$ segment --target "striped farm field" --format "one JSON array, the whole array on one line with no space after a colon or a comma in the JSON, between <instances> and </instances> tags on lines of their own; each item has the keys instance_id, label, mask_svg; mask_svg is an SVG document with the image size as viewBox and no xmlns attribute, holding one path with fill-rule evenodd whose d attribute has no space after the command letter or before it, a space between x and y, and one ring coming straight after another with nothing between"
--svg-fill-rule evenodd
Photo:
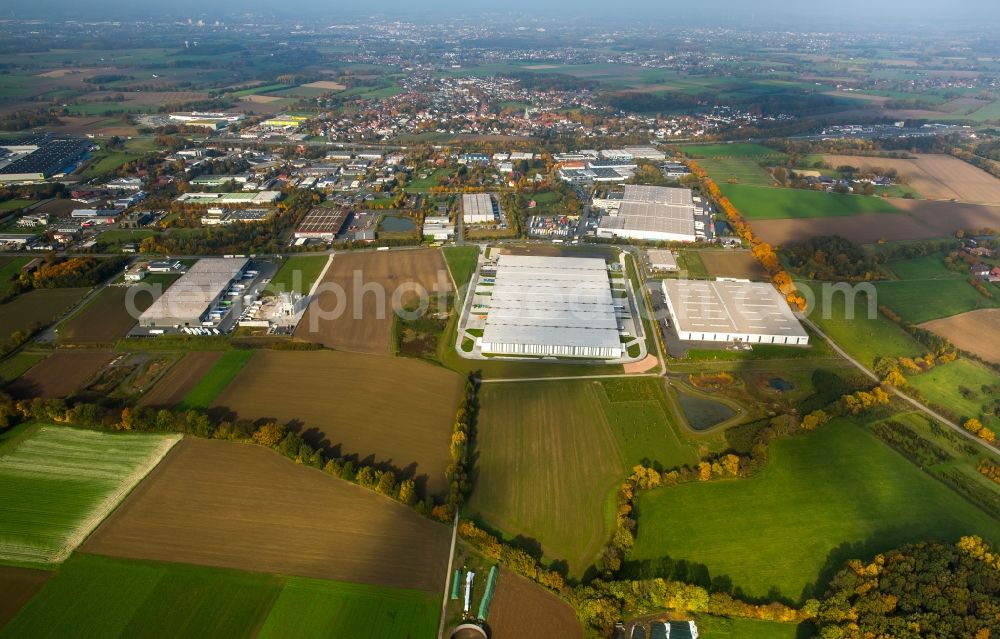
<instances>
[{"instance_id":1,"label":"striped farm field","mask_svg":"<svg viewBox=\"0 0 1000 639\"><path fill-rule=\"evenodd\" d=\"M24 437L0 457L0 544L0 560L33 565L59 563L65 559L163 457L179 439L180 435L113 434L41 424L22 427Z\"/></svg>"}]
</instances>

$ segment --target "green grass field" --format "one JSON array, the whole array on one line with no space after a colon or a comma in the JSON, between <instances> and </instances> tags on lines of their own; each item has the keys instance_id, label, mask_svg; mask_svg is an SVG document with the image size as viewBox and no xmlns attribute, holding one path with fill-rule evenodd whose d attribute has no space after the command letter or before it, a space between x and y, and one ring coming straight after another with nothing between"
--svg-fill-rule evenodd
<instances>
[{"instance_id":1,"label":"green grass field","mask_svg":"<svg viewBox=\"0 0 1000 639\"><path fill-rule=\"evenodd\" d=\"M316 255L314 256L293 256L286 258L281 267L268 284L268 290L273 292L282 291L287 292L294 291L300 293L307 294L324 269L329 258L325 255Z\"/></svg>"},{"instance_id":2,"label":"green grass field","mask_svg":"<svg viewBox=\"0 0 1000 639\"><path fill-rule=\"evenodd\" d=\"M132 561L78 554L64 564L58 572L0 633L0 638L31 637L37 638L76 637L81 639L123 637L253 637L263 623L268 611L281 592L282 577L186 565Z\"/></svg>"},{"instance_id":3,"label":"green grass field","mask_svg":"<svg viewBox=\"0 0 1000 639\"><path fill-rule=\"evenodd\" d=\"M0 296L7 295L11 290L12 286L24 265L31 261L34 258L18 256L9 258L0 258L0 289Z\"/></svg>"},{"instance_id":4,"label":"green grass field","mask_svg":"<svg viewBox=\"0 0 1000 639\"><path fill-rule=\"evenodd\" d=\"M882 356L921 356L926 350L902 329L877 312L877 308L873 308L874 315L869 319L868 297L862 292L848 303L843 293L835 292L829 300L824 300L823 282L797 282L798 288L809 287L815 298L815 308L809 313L809 318L846 351L867 366L872 366L876 358ZM847 309L854 309L853 319L848 317Z\"/></svg>"},{"instance_id":5,"label":"green grass field","mask_svg":"<svg viewBox=\"0 0 1000 639\"><path fill-rule=\"evenodd\" d=\"M783 159L787 156L781 151L769 148L758 144L740 143L722 144L688 145L679 147L682 152L689 157L696 159L735 158L759 158L770 157L779 160Z\"/></svg>"},{"instance_id":6,"label":"green grass field","mask_svg":"<svg viewBox=\"0 0 1000 639\"><path fill-rule=\"evenodd\" d=\"M994 121L1000 121L1000 100L998 100L977 110L968 116L969 119L979 122Z\"/></svg>"},{"instance_id":7,"label":"green grass field","mask_svg":"<svg viewBox=\"0 0 1000 639\"><path fill-rule=\"evenodd\" d=\"M405 189L409 192L421 192L426 191L432 187L438 185L439 178L446 178L450 176L450 171L445 168L438 168L427 174L426 178L410 180Z\"/></svg>"},{"instance_id":8,"label":"green grass field","mask_svg":"<svg viewBox=\"0 0 1000 639\"><path fill-rule=\"evenodd\" d=\"M752 220L851 216L863 213L890 213L899 212L896 207L882 198L848 194L829 193L820 191L723 183L718 185L721 191L746 218Z\"/></svg>"},{"instance_id":9,"label":"green grass field","mask_svg":"<svg viewBox=\"0 0 1000 639\"><path fill-rule=\"evenodd\" d=\"M197 638L228 637L296 638L343 637L377 639L384 637L417 638L432 636L437 627L438 612L436 595L424 592L188 565L129 560L78 554L69 559L43 588L0 633L0 638L12 637L101 639L119 637L174 637Z\"/></svg>"},{"instance_id":10,"label":"green grass field","mask_svg":"<svg viewBox=\"0 0 1000 639\"><path fill-rule=\"evenodd\" d=\"M33 352L28 352L22 350L0 361L0 386L10 382L24 373L47 356L46 354Z\"/></svg>"},{"instance_id":11,"label":"green grass field","mask_svg":"<svg viewBox=\"0 0 1000 639\"><path fill-rule=\"evenodd\" d=\"M34 204L38 200L26 199L11 199L0 202L0 212L5 212L25 207Z\"/></svg>"},{"instance_id":12,"label":"green grass field","mask_svg":"<svg viewBox=\"0 0 1000 639\"><path fill-rule=\"evenodd\" d=\"M413 638L432 637L436 631L439 613L439 599L437 595L425 592L302 578L289 578L269 613L258 637L262 639L283 639L287 637L324 639L332 637L352 637L376 639L384 637Z\"/></svg>"},{"instance_id":13,"label":"green grass field","mask_svg":"<svg viewBox=\"0 0 1000 639\"><path fill-rule=\"evenodd\" d=\"M922 374L907 376L909 384L923 393L929 402L942 406L958 416L963 421L969 418L976 418L1000 434L1000 417L984 414L984 410L991 400L996 400L995 393L982 388L1000 384L1000 375L977 363L966 359L959 359L938 366Z\"/></svg>"},{"instance_id":14,"label":"green grass field","mask_svg":"<svg viewBox=\"0 0 1000 639\"><path fill-rule=\"evenodd\" d=\"M668 419L661 392L642 380L615 380L606 385L590 381L560 381L532 383L489 384L483 387L476 450L479 455L477 484L467 510L511 537L521 535L538 541L547 560L566 560L571 573L578 575L593 562L612 532L615 490L630 467L643 459L660 459L665 463L696 458L696 447L682 439L675 425Z\"/></svg>"},{"instance_id":15,"label":"green grass field","mask_svg":"<svg viewBox=\"0 0 1000 639\"><path fill-rule=\"evenodd\" d=\"M626 463L630 467L642 461L660 464L665 468L697 463L699 459L697 446L682 436L681 432L673 422L663 381L659 378L607 379L591 386L598 396L608 424Z\"/></svg>"},{"instance_id":16,"label":"green grass field","mask_svg":"<svg viewBox=\"0 0 1000 639\"><path fill-rule=\"evenodd\" d=\"M749 157L738 157L734 158L722 158L698 160L698 164L707 171L710 177L720 186L734 180L738 183L760 186L771 186L773 182L771 175L759 164L757 158Z\"/></svg>"},{"instance_id":17,"label":"green grass field","mask_svg":"<svg viewBox=\"0 0 1000 639\"><path fill-rule=\"evenodd\" d=\"M797 639L798 626L794 624L771 622L752 619L716 617L706 615L698 615L696 619L699 635L708 639Z\"/></svg>"},{"instance_id":18,"label":"green grass field","mask_svg":"<svg viewBox=\"0 0 1000 639\"><path fill-rule=\"evenodd\" d=\"M644 494L639 501L639 527L633 559L650 559L667 556L706 565L712 578L727 576L749 596L772 598L774 591L795 601L810 593L830 560L837 567L848 558L864 558L907 542L929 539L953 540L962 535L976 533L995 543L1000 539L1000 524L921 471L853 422L838 418L813 434L775 442L766 468L753 478L688 484ZM752 534L752 547L745 546Z\"/></svg>"},{"instance_id":19,"label":"green grass field","mask_svg":"<svg viewBox=\"0 0 1000 639\"><path fill-rule=\"evenodd\" d=\"M479 250L478 246L462 246L460 247L445 247L442 249L445 260L453 278L456 284L459 288L466 287L471 280L474 271L478 262Z\"/></svg>"},{"instance_id":20,"label":"green grass field","mask_svg":"<svg viewBox=\"0 0 1000 639\"><path fill-rule=\"evenodd\" d=\"M48 564L63 561L166 453L180 437L142 434L113 434L46 425L37 429L0 457L0 500L3 504L4 515L0 520L0 560L30 564Z\"/></svg>"},{"instance_id":21,"label":"green grass field","mask_svg":"<svg viewBox=\"0 0 1000 639\"><path fill-rule=\"evenodd\" d=\"M127 152L110 152L101 150L94 154L94 162L85 169L80 175L81 179L89 180L94 178L101 177L117 169L126 163L140 157L140 154Z\"/></svg>"},{"instance_id":22,"label":"green grass field","mask_svg":"<svg viewBox=\"0 0 1000 639\"><path fill-rule=\"evenodd\" d=\"M179 405L185 409L194 408L207 409L215 399L229 384L254 354L253 350L248 349L244 350L227 350L201 380L189 392Z\"/></svg>"},{"instance_id":23,"label":"green grass field","mask_svg":"<svg viewBox=\"0 0 1000 639\"><path fill-rule=\"evenodd\" d=\"M899 279L876 283L880 305L885 305L906 320L915 324L950 316L981 308L994 308L1000 306L1000 300L984 297L966 281L967 273L948 270L944 265L942 255L937 254L890 262L889 267Z\"/></svg>"}]
</instances>

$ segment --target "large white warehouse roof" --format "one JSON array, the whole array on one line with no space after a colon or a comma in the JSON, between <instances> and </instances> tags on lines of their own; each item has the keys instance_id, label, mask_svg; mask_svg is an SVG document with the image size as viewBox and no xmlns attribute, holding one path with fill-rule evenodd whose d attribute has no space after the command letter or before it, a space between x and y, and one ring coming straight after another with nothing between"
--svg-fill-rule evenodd
<instances>
[{"instance_id":1,"label":"large white warehouse roof","mask_svg":"<svg viewBox=\"0 0 1000 639\"><path fill-rule=\"evenodd\" d=\"M545 356L608 358L621 357L622 350L614 304L606 265L603 259L502 255L499 259L482 341L482 351L488 353Z\"/></svg>"},{"instance_id":2,"label":"large white warehouse roof","mask_svg":"<svg viewBox=\"0 0 1000 639\"><path fill-rule=\"evenodd\" d=\"M664 280L662 286L671 318L681 340L786 344L803 345L808 343L808 336L782 296L770 283L721 280L716 281Z\"/></svg>"}]
</instances>

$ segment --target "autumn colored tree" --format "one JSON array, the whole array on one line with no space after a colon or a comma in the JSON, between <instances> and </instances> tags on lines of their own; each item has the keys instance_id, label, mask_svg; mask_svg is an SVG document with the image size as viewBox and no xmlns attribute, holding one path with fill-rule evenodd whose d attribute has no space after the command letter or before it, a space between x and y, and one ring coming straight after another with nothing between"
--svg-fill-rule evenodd
<instances>
[{"instance_id":1,"label":"autumn colored tree","mask_svg":"<svg viewBox=\"0 0 1000 639\"><path fill-rule=\"evenodd\" d=\"M270 422L262 425L252 434L252 441L257 444L270 448L276 447L282 440L286 433L285 427L274 422Z\"/></svg>"}]
</instances>

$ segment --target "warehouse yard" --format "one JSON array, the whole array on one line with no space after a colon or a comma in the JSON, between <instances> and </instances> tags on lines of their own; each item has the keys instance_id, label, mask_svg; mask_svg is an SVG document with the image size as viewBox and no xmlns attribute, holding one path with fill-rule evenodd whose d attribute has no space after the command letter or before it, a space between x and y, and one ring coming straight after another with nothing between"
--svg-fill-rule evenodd
<instances>
[{"instance_id":1,"label":"warehouse yard","mask_svg":"<svg viewBox=\"0 0 1000 639\"><path fill-rule=\"evenodd\" d=\"M420 288L433 294L441 287L443 293L451 290L449 275L440 251L436 249L345 253L335 256L321 283L317 296L306 311L295 332L295 338L322 344L329 348L364 353L389 354L391 345L394 296L404 305L415 297L414 290ZM368 289L385 291L380 297Z\"/></svg>"},{"instance_id":2,"label":"warehouse yard","mask_svg":"<svg viewBox=\"0 0 1000 639\"><path fill-rule=\"evenodd\" d=\"M294 421L302 425L304 437L315 443L323 442L345 455L356 454L362 459L370 457L413 475L419 487L435 495L446 489L444 471L450 461L448 446L454 414L462 390L463 378L453 372L412 359L369 356L329 351L295 352L260 350L212 405L219 410L226 409L241 417L274 419L283 424Z\"/></svg>"},{"instance_id":3,"label":"warehouse yard","mask_svg":"<svg viewBox=\"0 0 1000 639\"><path fill-rule=\"evenodd\" d=\"M136 559L158 560L433 591L441 589L447 567L450 529L420 516L401 504L315 470L297 465L274 452L258 446L214 440L185 439L86 542L84 552Z\"/></svg>"}]
</instances>

